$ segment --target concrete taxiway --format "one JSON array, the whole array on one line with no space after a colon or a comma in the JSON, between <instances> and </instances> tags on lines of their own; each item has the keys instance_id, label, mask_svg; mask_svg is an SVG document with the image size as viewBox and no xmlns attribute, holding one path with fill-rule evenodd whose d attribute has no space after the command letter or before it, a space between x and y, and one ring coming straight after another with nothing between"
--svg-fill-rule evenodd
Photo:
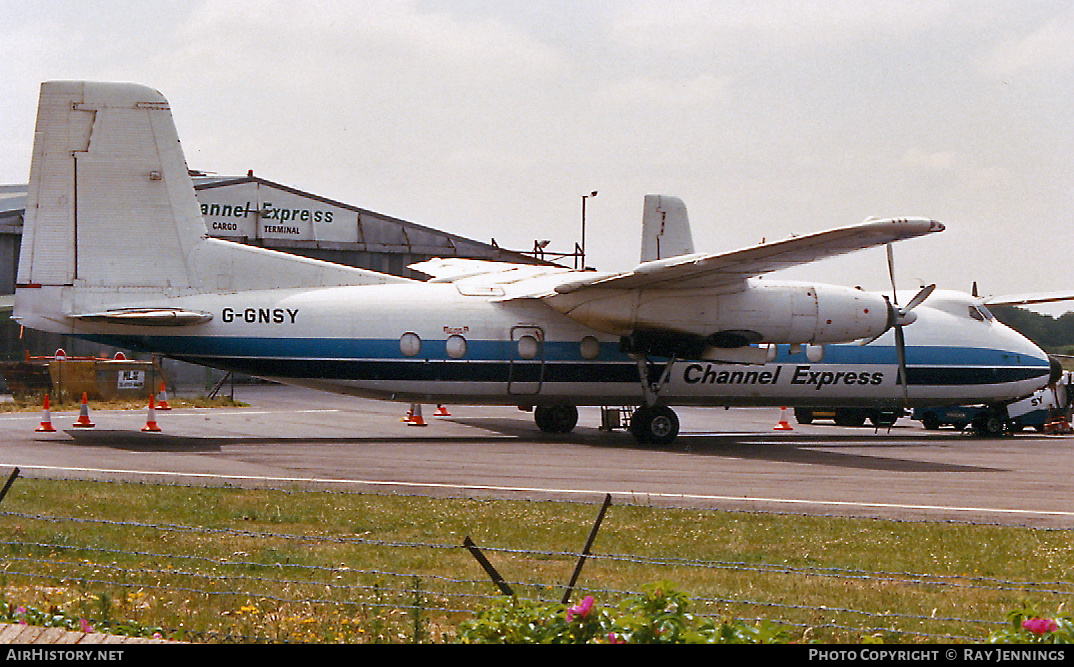
<instances>
[{"instance_id":1,"label":"concrete taxiway","mask_svg":"<svg viewBox=\"0 0 1074 667\"><path fill-rule=\"evenodd\" d=\"M22 477L137 480L170 483L218 484L455 496L485 496L599 502L608 492L620 503L922 520L947 520L1058 528L1074 527L1074 467L1070 453L1074 436L1044 436L1031 432L995 439L982 439L948 430L928 431L904 417L892 429L856 428L791 423L792 431L777 431L780 409L678 408L683 431L673 446L663 449L642 448L625 431L602 432L598 408L582 408L579 427L569 436L549 436L537 431L531 415L510 407L448 406L451 417L433 417L434 406L424 406L425 428L402 423L408 406L270 385L236 386L236 398L250 405L242 408L172 410L155 414L162 433L143 433L146 411L96 411L93 429L72 429L77 413L52 413L57 433L37 433L40 412L0 415L0 472L18 466Z\"/></svg>"}]
</instances>

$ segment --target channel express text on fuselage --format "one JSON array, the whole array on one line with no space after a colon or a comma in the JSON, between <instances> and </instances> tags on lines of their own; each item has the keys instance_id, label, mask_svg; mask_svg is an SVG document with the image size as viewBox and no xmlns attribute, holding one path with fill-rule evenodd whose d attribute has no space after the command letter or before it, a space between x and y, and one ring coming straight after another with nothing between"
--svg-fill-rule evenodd
<instances>
[{"instance_id":1,"label":"channel express text on fuselage","mask_svg":"<svg viewBox=\"0 0 1074 667\"><path fill-rule=\"evenodd\" d=\"M780 385L781 376L791 385L815 387L819 392L823 387L841 384L846 385L881 385L884 380L884 373L879 371L829 370L813 370L810 365L797 365L785 371L782 364L770 370L766 365L765 370L731 370L724 366L695 363L687 365L683 372L683 379L685 383L693 385L703 384L722 385Z\"/></svg>"}]
</instances>

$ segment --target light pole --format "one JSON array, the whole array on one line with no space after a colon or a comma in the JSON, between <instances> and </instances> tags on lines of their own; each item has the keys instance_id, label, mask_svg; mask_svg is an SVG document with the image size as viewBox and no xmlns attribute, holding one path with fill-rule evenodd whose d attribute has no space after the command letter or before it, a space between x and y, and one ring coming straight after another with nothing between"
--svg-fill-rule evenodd
<instances>
[{"instance_id":1,"label":"light pole","mask_svg":"<svg viewBox=\"0 0 1074 667\"><path fill-rule=\"evenodd\" d=\"M586 221L586 200L589 198L595 198L598 193L594 190L590 194L581 196L582 205L581 210L581 243L580 248L581 270L585 270Z\"/></svg>"}]
</instances>

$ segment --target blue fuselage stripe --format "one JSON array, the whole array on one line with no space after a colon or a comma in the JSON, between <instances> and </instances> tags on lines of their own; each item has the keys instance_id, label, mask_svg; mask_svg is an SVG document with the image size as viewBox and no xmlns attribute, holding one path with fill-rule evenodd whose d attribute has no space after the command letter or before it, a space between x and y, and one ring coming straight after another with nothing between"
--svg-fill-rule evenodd
<instances>
[{"instance_id":1,"label":"blue fuselage stripe","mask_svg":"<svg viewBox=\"0 0 1074 667\"><path fill-rule=\"evenodd\" d=\"M548 341L535 360L522 360L511 356L516 349L511 341L468 341L465 358L449 359L443 341L423 341L420 356L403 356L398 340L318 338L255 338L182 336L120 337L95 337L99 342L160 353L167 356L255 375L289 378L388 381L525 382L573 383L580 382L638 383L637 364L613 343L603 343L597 359L583 360L578 343ZM913 346L907 348L908 382L913 385L955 385L1004 383L1046 376L1050 371L1047 360L990 349L963 347ZM809 362L804 353L791 354L789 346L781 345L772 364L800 364L817 368L837 365L858 366L896 365L897 357L893 346L827 345L822 362Z\"/></svg>"}]
</instances>

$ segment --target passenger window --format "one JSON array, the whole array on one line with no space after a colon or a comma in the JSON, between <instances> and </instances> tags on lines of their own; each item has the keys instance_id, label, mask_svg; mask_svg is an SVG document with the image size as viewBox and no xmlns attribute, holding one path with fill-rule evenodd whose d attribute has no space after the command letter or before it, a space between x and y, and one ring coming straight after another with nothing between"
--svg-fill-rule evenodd
<instances>
[{"instance_id":1,"label":"passenger window","mask_svg":"<svg viewBox=\"0 0 1074 667\"><path fill-rule=\"evenodd\" d=\"M418 355L420 353L421 345L421 340L419 336L411 331L403 335L400 340L400 351L404 356L411 357Z\"/></svg>"},{"instance_id":2,"label":"passenger window","mask_svg":"<svg viewBox=\"0 0 1074 667\"><path fill-rule=\"evenodd\" d=\"M580 343L580 352L583 359L590 360L596 359L600 354L600 344L597 338L590 336L585 336Z\"/></svg>"},{"instance_id":3,"label":"passenger window","mask_svg":"<svg viewBox=\"0 0 1074 667\"><path fill-rule=\"evenodd\" d=\"M531 360L537 357L540 351L540 345L537 339L533 336L528 334L522 336L518 339L517 346L519 357L525 360Z\"/></svg>"},{"instance_id":4,"label":"passenger window","mask_svg":"<svg viewBox=\"0 0 1074 667\"><path fill-rule=\"evenodd\" d=\"M461 335L450 335L446 341L446 351L449 357L455 359L459 359L465 356L467 348L466 340Z\"/></svg>"}]
</instances>

